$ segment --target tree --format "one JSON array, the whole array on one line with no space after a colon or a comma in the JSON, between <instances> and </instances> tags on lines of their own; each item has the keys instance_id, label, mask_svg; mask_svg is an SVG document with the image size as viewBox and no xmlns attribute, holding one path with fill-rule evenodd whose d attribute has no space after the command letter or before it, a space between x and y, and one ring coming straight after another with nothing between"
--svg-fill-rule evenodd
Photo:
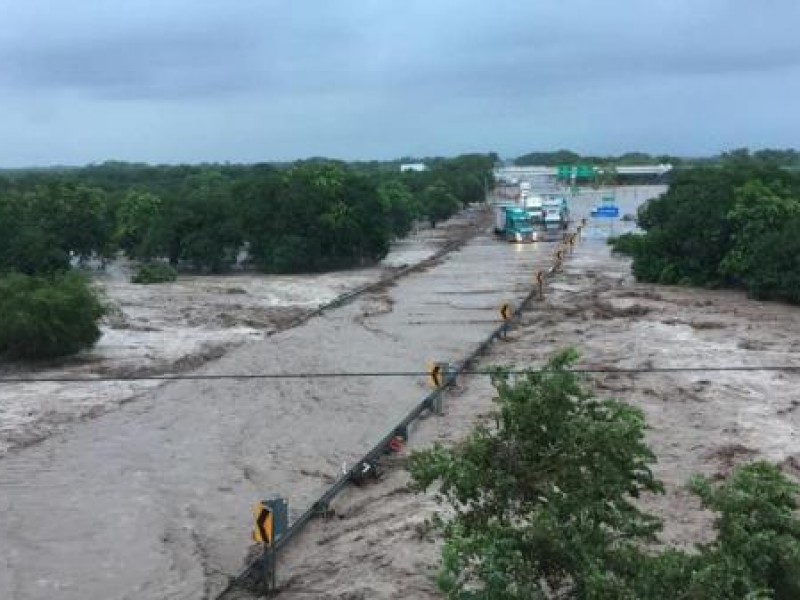
<instances>
[{"instance_id":1,"label":"tree","mask_svg":"<svg viewBox=\"0 0 800 600\"><path fill-rule=\"evenodd\" d=\"M405 237L411 230L415 219L419 217L421 212L421 207L406 185L398 179L390 179L378 185L378 194L384 210L389 216L393 236L397 238Z\"/></svg>"},{"instance_id":2,"label":"tree","mask_svg":"<svg viewBox=\"0 0 800 600\"><path fill-rule=\"evenodd\" d=\"M36 360L54 358L71 354L94 345L101 335L98 322L105 312L105 308L85 277L75 271L46 277L34 277L21 274L10 274L0 278L0 354L13 359Z\"/></svg>"},{"instance_id":3,"label":"tree","mask_svg":"<svg viewBox=\"0 0 800 600\"><path fill-rule=\"evenodd\" d=\"M69 269L69 255L59 244L59 240L46 229L38 225L32 215L26 198L18 193L0 193L0 273L7 271L17 271L28 274L45 273Z\"/></svg>"},{"instance_id":4,"label":"tree","mask_svg":"<svg viewBox=\"0 0 800 600\"><path fill-rule=\"evenodd\" d=\"M800 218L800 199L791 196L791 192L779 182L766 183L756 178L735 190L735 204L727 216L732 228L733 245L720 264L721 272L734 279L744 282L752 280L765 266L760 240L775 231L782 229L789 220Z\"/></svg>"},{"instance_id":5,"label":"tree","mask_svg":"<svg viewBox=\"0 0 800 600\"><path fill-rule=\"evenodd\" d=\"M633 257L633 272L639 280L669 284L741 287L757 298L781 298L796 302L800 295L800 260L796 255L797 244L792 236L783 233L788 230L796 231L800 213L800 177L777 166L751 157L747 150L741 149L725 155L721 166L694 168L677 172L669 192L639 207L638 224L646 232L642 239L623 239L615 242L616 249L629 251Z\"/></svg>"},{"instance_id":6,"label":"tree","mask_svg":"<svg viewBox=\"0 0 800 600\"><path fill-rule=\"evenodd\" d=\"M565 599L576 600L688 600L795 599L800 591L800 521L796 515L799 487L770 465L758 462L741 468L719 487L702 477L691 484L706 508L717 513L717 539L690 552L649 547L662 523L636 506L635 497L663 490L649 468L656 458L644 442L645 423L641 411L618 401L597 399L569 368L578 356L571 350L556 355L543 369L513 380L500 369L493 379L497 408L462 444L453 448L435 447L412 455L409 463L413 490L422 491L438 483L438 499L447 506L438 522L444 538L439 586L452 600L482 600Z\"/></svg>"},{"instance_id":7,"label":"tree","mask_svg":"<svg viewBox=\"0 0 800 600\"><path fill-rule=\"evenodd\" d=\"M180 194L171 198L163 208L152 236L152 244L165 252L173 266L182 260L189 262L199 269L206 269L216 274L227 270L235 261L243 240L242 224L232 199L230 181L218 171L208 169L196 174L188 176L184 182Z\"/></svg>"},{"instance_id":8,"label":"tree","mask_svg":"<svg viewBox=\"0 0 800 600\"><path fill-rule=\"evenodd\" d=\"M533 152L521 156L514 160L514 164L520 166L532 166L530 165L543 166L574 165L581 161L581 156L573 151L562 149L551 152Z\"/></svg>"},{"instance_id":9,"label":"tree","mask_svg":"<svg viewBox=\"0 0 800 600\"><path fill-rule=\"evenodd\" d=\"M715 590L710 598L773 598L777 600L793 600L800 597L800 523L797 516L799 486L790 481L774 465L758 462L739 469L722 485L716 488L707 478L696 478L691 485L693 492L700 498L704 508L719 513L714 526L718 534L713 542L699 546L700 553L691 558L692 575L686 587L694 594L686 597L703 597L710 590Z\"/></svg>"},{"instance_id":10,"label":"tree","mask_svg":"<svg viewBox=\"0 0 800 600\"><path fill-rule=\"evenodd\" d=\"M460 204L458 200L451 192L445 183L441 181L437 181L426 188L423 194L423 202L424 210L430 222L431 226L435 228L437 223L448 218L460 208Z\"/></svg>"},{"instance_id":11,"label":"tree","mask_svg":"<svg viewBox=\"0 0 800 600\"><path fill-rule=\"evenodd\" d=\"M533 372L514 382L500 371L492 380L497 390L497 410L491 415L492 425L479 425L463 445L451 450L438 446L411 456L410 469L417 490L424 490L438 480L440 495L455 515L444 527L443 571L439 583L452 599L547 599L551 591L572 589L574 598L595 598L600 590L620 592L615 598L628 598L620 566L626 563L617 549L651 539L658 529L658 520L638 510L630 498L644 492L662 489L649 470L655 458L644 442L644 418L639 410L617 401L595 399L567 369L578 357L572 350L554 357L541 373Z\"/></svg>"},{"instance_id":12,"label":"tree","mask_svg":"<svg viewBox=\"0 0 800 600\"><path fill-rule=\"evenodd\" d=\"M163 203L159 197L149 192L136 190L129 190L120 202L116 215L116 228L115 238L118 245L132 258L149 259L163 253L164 249L157 246L156 233L159 221L162 217Z\"/></svg>"},{"instance_id":13,"label":"tree","mask_svg":"<svg viewBox=\"0 0 800 600\"><path fill-rule=\"evenodd\" d=\"M104 255L108 254L113 228L113 224L109 209L109 200L103 189L69 182L52 182L37 189L26 196L31 220L53 239L56 245L65 252L74 254L81 258L89 257L93 254Z\"/></svg>"}]
</instances>

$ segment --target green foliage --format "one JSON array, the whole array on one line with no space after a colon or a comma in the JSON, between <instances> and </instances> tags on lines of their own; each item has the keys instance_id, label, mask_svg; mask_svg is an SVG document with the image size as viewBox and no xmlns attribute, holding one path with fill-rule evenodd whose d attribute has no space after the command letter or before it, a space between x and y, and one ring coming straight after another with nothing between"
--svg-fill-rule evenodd
<instances>
[{"instance_id":1,"label":"green foliage","mask_svg":"<svg viewBox=\"0 0 800 600\"><path fill-rule=\"evenodd\" d=\"M414 221L421 216L422 208L417 200L405 184L397 179L390 179L379 184L377 192L382 204L382 210L389 215L391 231L394 237L401 238L405 236L411 231Z\"/></svg>"},{"instance_id":2,"label":"green foliage","mask_svg":"<svg viewBox=\"0 0 800 600\"><path fill-rule=\"evenodd\" d=\"M371 263L386 255L392 238L407 235L416 220L427 217L439 222L467 203L483 201L485 188L491 187L495 155L468 154L451 159L425 159L429 169L420 173L400 173L396 163L346 163L317 158L286 165L244 165L154 166L114 161L78 169L60 169L16 172L0 181L0 270L38 274L68 270L71 260L93 256L110 257L120 249L130 257L146 261L165 258L176 268L191 267L203 272L223 272L231 268L245 249L255 265L268 272L298 272L352 267Z\"/></svg>"},{"instance_id":3,"label":"green foliage","mask_svg":"<svg viewBox=\"0 0 800 600\"><path fill-rule=\"evenodd\" d=\"M188 176L184 181L179 194L170 198L164 207L160 218L154 228L153 245L166 254L172 264L176 265L181 261L186 261L198 269L219 273L225 271L235 262L238 251L243 241L241 221L230 196L231 181L224 175L215 169Z\"/></svg>"},{"instance_id":4,"label":"green foliage","mask_svg":"<svg viewBox=\"0 0 800 600\"><path fill-rule=\"evenodd\" d=\"M115 238L120 249L124 250L130 258L148 259L158 254L158 249L156 245L156 233L160 218L162 217L163 203L159 197L149 192L136 190L130 190L123 197L117 209L116 220L117 227Z\"/></svg>"},{"instance_id":5,"label":"green foliage","mask_svg":"<svg viewBox=\"0 0 800 600\"><path fill-rule=\"evenodd\" d=\"M800 287L796 282L800 275L797 253L790 251L797 246L790 236L783 235L784 231L796 230L800 219L800 196L793 196L791 191L779 182L765 183L760 180L751 180L735 192L735 205L728 215L733 231L733 244L720 266L720 271L732 279L743 282L751 296L765 299L782 297L794 301L800 296Z\"/></svg>"},{"instance_id":6,"label":"green foliage","mask_svg":"<svg viewBox=\"0 0 800 600\"><path fill-rule=\"evenodd\" d=\"M480 425L462 446L452 450L440 446L411 456L410 468L416 489L425 489L438 480L440 496L453 508L455 516L446 524L442 584L449 598L491 599L546 598L549 590L573 589L573 598L625 598L627 587L616 563L623 564L621 549L652 538L659 526L656 519L637 510L630 497L662 489L649 468L655 458L644 442L644 418L639 410L617 401L595 399L568 368L578 356L572 351L556 356L541 373L531 373L514 382L500 371L493 380L498 393L492 426Z\"/></svg>"},{"instance_id":7,"label":"green foliage","mask_svg":"<svg viewBox=\"0 0 800 600\"><path fill-rule=\"evenodd\" d=\"M67 250L59 246L59 241L49 228L41 226L43 220L46 224L47 215L37 215L33 209L32 204L27 197L17 193L0 194L0 272L14 270L29 274L44 272L64 271L69 267L69 256Z\"/></svg>"},{"instance_id":8,"label":"green foliage","mask_svg":"<svg viewBox=\"0 0 800 600\"><path fill-rule=\"evenodd\" d=\"M388 197L379 193L375 180L355 173L338 165L313 163L296 167L283 174L277 181L271 180L269 187L259 184L242 191L241 200L245 207L247 236L250 240L250 252L257 264L265 271L276 272L315 271L373 262L383 257L388 250L394 223L392 201L403 201L401 187L393 190L401 195Z\"/></svg>"},{"instance_id":9,"label":"green foliage","mask_svg":"<svg viewBox=\"0 0 800 600\"><path fill-rule=\"evenodd\" d=\"M456 212L460 207L459 201L452 193L444 182L437 181L425 189L423 195L423 205L432 227L436 227L436 223L446 219Z\"/></svg>"},{"instance_id":10,"label":"green foliage","mask_svg":"<svg viewBox=\"0 0 800 600\"><path fill-rule=\"evenodd\" d=\"M167 264L161 263L150 263L141 266L136 273L131 279L131 283L142 284L155 284L175 281L178 274L176 270Z\"/></svg>"},{"instance_id":11,"label":"green foliage","mask_svg":"<svg viewBox=\"0 0 800 600\"><path fill-rule=\"evenodd\" d=\"M74 272L48 277L34 277L21 274L10 274L0 278L0 354L12 359L38 360L68 355L90 347L99 339L101 332L96 324L105 312L103 304L84 276Z\"/></svg>"},{"instance_id":12,"label":"green foliage","mask_svg":"<svg viewBox=\"0 0 800 600\"><path fill-rule=\"evenodd\" d=\"M782 600L800 597L800 522L796 515L798 488L772 466L758 462L741 468L719 487L699 478L691 486L706 508L717 513L717 540L694 551L656 550L650 544L662 525L657 518L639 510L633 499L645 492L660 492L663 488L649 469L655 458L644 442L645 421L640 411L622 402L596 399L569 368L578 356L571 350L555 356L541 372L532 372L514 380L499 370L494 378L497 408L490 416L490 423L477 426L469 438L456 448L436 447L412 454L409 464L413 488L419 492L437 484L437 498L447 505L446 518L438 520L444 539L438 585L448 598L462 600L500 599L647 600L733 600L763 598Z\"/></svg>"},{"instance_id":13,"label":"green foliage","mask_svg":"<svg viewBox=\"0 0 800 600\"><path fill-rule=\"evenodd\" d=\"M720 167L706 167L678 172L667 194L643 204L638 213L638 223L646 232L644 238L630 245L631 239L614 242L615 247L634 256L633 271L639 280L666 284L687 283L692 285L745 287L751 295L761 298L781 298L794 301L800 296L797 244L788 232L797 230L800 213L800 178L765 161L752 158L746 151L740 150L726 154Z\"/></svg>"},{"instance_id":14,"label":"green foliage","mask_svg":"<svg viewBox=\"0 0 800 600\"><path fill-rule=\"evenodd\" d=\"M630 256L634 256L644 241L644 236L636 233L627 233L619 236L609 237L607 240L607 244L611 246L613 251Z\"/></svg>"},{"instance_id":15,"label":"green foliage","mask_svg":"<svg viewBox=\"0 0 800 600\"><path fill-rule=\"evenodd\" d=\"M548 152L532 152L521 156L514 160L514 164L518 166L557 166L567 164L576 164L582 160L581 156L573 151L563 149L558 151Z\"/></svg>"},{"instance_id":16,"label":"green foliage","mask_svg":"<svg viewBox=\"0 0 800 600\"><path fill-rule=\"evenodd\" d=\"M716 489L707 479L698 478L692 482L692 489L700 498L704 507L719 514L715 525L718 535L715 541L701 547L701 553L694 558L690 588L700 594L704 589L714 589L720 598L744 598L761 591L765 599L788 600L800 598L800 522L796 515L799 486L784 477L777 467L764 463L754 463L736 471L728 481Z\"/></svg>"}]
</instances>

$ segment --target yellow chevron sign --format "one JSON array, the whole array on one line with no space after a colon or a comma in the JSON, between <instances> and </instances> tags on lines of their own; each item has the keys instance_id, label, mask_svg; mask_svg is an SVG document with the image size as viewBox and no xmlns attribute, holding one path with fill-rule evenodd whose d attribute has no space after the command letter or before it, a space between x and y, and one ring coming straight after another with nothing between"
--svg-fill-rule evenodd
<instances>
[{"instance_id":1,"label":"yellow chevron sign","mask_svg":"<svg viewBox=\"0 0 800 600\"><path fill-rule=\"evenodd\" d=\"M504 303L500 308L500 315L503 320L506 321L510 320L513 316L513 308L510 303Z\"/></svg>"},{"instance_id":2,"label":"yellow chevron sign","mask_svg":"<svg viewBox=\"0 0 800 600\"><path fill-rule=\"evenodd\" d=\"M443 385L445 378L445 370L442 364L438 363L431 363L428 370L429 384L434 388L439 388Z\"/></svg>"},{"instance_id":3,"label":"yellow chevron sign","mask_svg":"<svg viewBox=\"0 0 800 600\"><path fill-rule=\"evenodd\" d=\"M253 508L253 513L255 521L255 526L252 535L254 542L261 543L267 545L271 545L274 538L274 527L272 511L263 503L258 503Z\"/></svg>"}]
</instances>

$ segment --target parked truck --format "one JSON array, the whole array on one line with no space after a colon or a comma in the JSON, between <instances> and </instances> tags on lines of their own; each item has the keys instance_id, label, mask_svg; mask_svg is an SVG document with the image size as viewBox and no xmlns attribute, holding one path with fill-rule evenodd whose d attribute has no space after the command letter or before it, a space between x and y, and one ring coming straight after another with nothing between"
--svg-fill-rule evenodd
<instances>
[{"instance_id":1,"label":"parked truck","mask_svg":"<svg viewBox=\"0 0 800 600\"><path fill-rule=\"evenodd\" d=\"M500 205L495 207L495 233L499 236L511 242L529 242L534 241L534 230L531 222L530 217L525 209L514 205Z\"/></svg>"},{"instance_id":2,"label":"parked truck","mask_svg":"<svg viewBox=\"0 0 800 600\"><path fill-rule=\"evenodd\" d=\"M533 227L540 226L544 223L543 202L542 196L537 194L531 194L521 200L522 208L524 208L528 214L530 218Z\"/></svg>"},{"instance_id":3,"label":"parked truck","mask_svg":"<svg viewBox=\"0 0 800 600\"><path fill-rule=\"evenodd\" d=\"M562 197L552 197L544 199L542 207L543 215L543 223L545 231L551 231L564 230L568 228L570 215L569 207L566 199Z\"/></svg>"}]
</instances>

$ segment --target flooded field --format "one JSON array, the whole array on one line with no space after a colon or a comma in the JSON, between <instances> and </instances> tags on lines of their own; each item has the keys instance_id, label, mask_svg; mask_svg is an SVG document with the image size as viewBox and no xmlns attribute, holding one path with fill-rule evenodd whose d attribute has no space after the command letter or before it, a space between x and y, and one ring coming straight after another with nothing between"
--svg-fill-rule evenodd
<instances>
[{"instance_id":1,"label":"flooded field","mask_svg":"<svg viewBox=\"0 0 800 600\"><path fill-rule=\"evenodd\" d=\"M66 360L40 366L0 365L0 374L8 376L62 377L179 374L196 368L247 342L264 339L304 312L330 301L339 295L390 275L398 268L418 263L430 257L447 243L467 235L473 227L474 215L467 212L435 229L425 228L395 244L379 266L325 274L278 276L251 273L226 275L180 276L176 282L156 285L130 284L131 266L123 262L111 263L105 272L91 273L109 305L109 313L102 326L103 335L94 349ZM0 457L9 451L41 440L70 423L97 416L114 407L134 399L163 383L156 381L116 382L90 384L32 383L0 386Z\"/></svg>"},{"instance_id":2,"label":"flooded field","mask_svg":"<svg viewBox=\"0 0 800 600\"><path fill-rule=\"evenodd\" d=\"M428 392L423 377L341 377L302 380L180 381L138 391L133 400L60 429L56 435L0 459L0 540L0 597L18 600L108 598L212 598L243 565L250 547L251 503L273 493L288 497L292 519ZM800 364L800 312L796 307L750 301L738 293L643 285L632 282L627 259L610 256L603 237L622 223L590 222L587 235L540 303L527 313L505 342L496 344L478 367L500 364L537 365L566 345L580 349L586 367L699 366ZM531 287L535 271L550 264L553 244L512 245L492 238L487 227L458 250L413 273L294 328L280 331L279 318L262 329L242 321L231 324L260 333L195 368L197 374L304 372L419 371L431 360L458 361L497 324L500 303L519 300ZM790 474L799 472L797 374L752 371L731 373L659 373L593 376L598 394L616 397L642 407L650 423L649 440L659 458L657 473L667 486L666 496L645 499L646 507L667 519L662 543L687 546L710 533L708 518L686 492L685 483L695 472L721 477L739 462L761 457L781 463ZM431 498L408 493L401 454L380 483L346 490L335 502L336 519L312 524L280 557L279 580L285 598L437 598L433 578L439 550L422 523L437 509ZM223 312L228 296L248 296L237 302L244 306L305 307L366 280L358 270L306 291L300 278L284 278L276 296L238 276L204 281L206 319ZM412 428L410 447L459 440L489 408L492 392L486 377L468 377L445 399L445 417L425 417ZM188 308L200 297L188 280L166 304ZM617 203L633 205L664 188L617 191ZM603 192L580 194L573 211L579 219ZM142 321L157 321L135 302L127 310ZM402 250L417 258L419 248L410 243ZM46 387L35 397L46 404ZM229 286L247 292L228 294Z\"/></svg>"},{"instance_id":3,"label":"flooded field","mask_svg":"<svg viewBox=\"0 0 800 600\"><path fill-rule=\"evenodd\" d=\"M251 503L269 494L282 493L289 499L291 516L299 515L342 469L356 459L427 393L423 377L344 378L327 379L178 381L139 391L136 398L59 428L37 444L8 453L0 462L0 540L0 596L22 600L106 598L208 598L243 566L250 543ZM194 370L198 375L422 370L430 360L458 360L499 322L499 305L521 298L529 291L535 269L549 263L552 248L546 244L514 246L481 232L460 248L424 268L296 327L239 345ZM97 397L98 388L71 388L64 383L52 396L67 389L76 402ZM48 387L30 395L43 404ZM117 393L125 384L109 383L109 392ZM53 401L57 409L68 413L66 403Z\"/></svg>"}]
</instances>

